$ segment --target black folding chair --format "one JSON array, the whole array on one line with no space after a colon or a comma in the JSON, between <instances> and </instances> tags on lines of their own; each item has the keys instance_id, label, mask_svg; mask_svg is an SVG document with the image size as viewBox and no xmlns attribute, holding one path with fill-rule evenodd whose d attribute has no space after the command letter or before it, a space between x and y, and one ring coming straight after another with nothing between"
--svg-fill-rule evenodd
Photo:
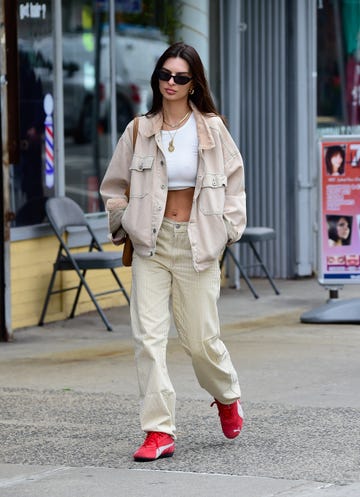
<instances>
[{"instance_id":1,"label":"black folding chair","mask_svg":"<svg viewBox=\"0 0 360 497\"><path fill-rule=\"evenodd\" d=\"M241 275L244 279L253 295L256 299L259 297L248 276L245 269L258 266L262 269L266 276L275 293L279 295L280 293L276 286L274 281L260 254L254 244L257 242L261 242L276 239L276 233L273 228L265 227L247 227L244 232L243 235L237 243L243 244L248 243L257 262L243 266L235 255L231 247L226 247L220 262L220 267L222 267L226 257L230 256L237 267Z\"/></svg>"},{"instance_id":2,"label":"black folding chair","mask_svg":"<svg viewBox=\"0 0 360 497\"><path fill-rule=\"evenodd\" d=\"M120 251L104 251L101 245L97 239L82 210L77 203L67 197L55 197L47 200L45 208L49 222L59 242L59 247L39 323L39 327L43 325L50 298L52 295L72 290L76 290L75 298L69 318L73 318L78 303L81 290L84 287L95 306L108 331L112 331L112 328L103 311L97 301L96 297L117 292L122 292L128 303L130 302L128 294L114 269L122 266L122 255ZM87 270L94 270L96 269L109 269L111 272L118 286L114 289L94 294L90 288L85 278ZM69 227L82 227L86 228L90 237L90 241L87 252L75 253L71 251L64 237L65 233ZM65 288L58 290L53 289L55 281L56 275L58 271L75 271L79 278L79 285Z\"/></svg>"}]
</instances>

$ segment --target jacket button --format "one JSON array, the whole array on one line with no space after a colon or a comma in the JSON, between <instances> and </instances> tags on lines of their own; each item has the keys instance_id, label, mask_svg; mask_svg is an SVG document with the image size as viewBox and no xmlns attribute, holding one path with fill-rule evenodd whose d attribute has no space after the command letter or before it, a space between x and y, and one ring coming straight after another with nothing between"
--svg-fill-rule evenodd
<instances>
[{"instance_id":1,"label":"jacket button","mask_svg":"<svg viewBox=\"0 0 360 497\"><path fill-rule=\"evenodd\" d=\"M154 233L156 233L156 229L154 227L153 232Z\"/></svg>"},{"instance_id":2,"label":"jacket button","mask_svg":"<svg viewBox=\"0 0 360 497\"><path fill-rule=\"evenodd\" d=\"M164 184L162 184L161 187L161 189L165 189L166 188Z\"/></svg>"}]
</instances>

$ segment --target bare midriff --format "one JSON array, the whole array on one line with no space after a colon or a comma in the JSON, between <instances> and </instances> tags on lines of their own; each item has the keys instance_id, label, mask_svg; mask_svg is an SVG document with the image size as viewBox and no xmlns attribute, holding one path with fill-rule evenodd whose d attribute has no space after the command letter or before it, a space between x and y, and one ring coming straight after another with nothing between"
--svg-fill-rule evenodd
<instances>
[{"instance_id":1,"label":"bare midriff","mask_svg":"<svg viewBox=\"0 0 360 497\"><path fill-rule=\"evenodd\" d=\"M190 215L193 201L194 189L193 187L180 190L168 190L167 200L166 204L164 217L173 220L181 222L188 222L190 218Z\"/></svg>"}]
</instances>

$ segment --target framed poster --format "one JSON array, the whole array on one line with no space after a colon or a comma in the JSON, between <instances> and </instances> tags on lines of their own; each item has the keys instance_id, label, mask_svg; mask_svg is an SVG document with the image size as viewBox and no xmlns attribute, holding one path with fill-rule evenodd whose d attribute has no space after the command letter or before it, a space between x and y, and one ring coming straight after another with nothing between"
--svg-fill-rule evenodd
<instances>
[{"instance_id":1,"label":"framed poster","mask_svg":"<svg viewBox=\"0 0 360 497\"><path fill-rule=\"evenodd\" d=\"M320 165L321 169L320 180L321 193L320 198L320 241L319 282L326 285L340 285L350 283L360 283L360 137L343 135L334 137L323 137L320 142Z\"/></svg>"}]
</instances>

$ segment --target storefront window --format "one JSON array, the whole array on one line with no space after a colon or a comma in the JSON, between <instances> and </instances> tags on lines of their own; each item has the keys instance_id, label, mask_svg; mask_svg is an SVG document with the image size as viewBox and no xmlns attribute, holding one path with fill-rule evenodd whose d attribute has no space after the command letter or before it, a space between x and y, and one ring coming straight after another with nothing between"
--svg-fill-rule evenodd
<instances>
[{"instance_id":1,"label":"storefront window","mask_svg":"<svg viewBox=\"0 0 360 497\"><path fill-rule=\"evenodd\" d=\"M19 163L14 165L11 181L12 210L17 214L12 227L32 226L46 222L45 201L59 191L72 198L88 213L98 213L104 209L99 194L99 186L113 151L114 145L131 119L136 115L145 113L149 109L152 95L149 81L156 60L174 39L179 17L178 2L163 0L145 0L139 1L115 0L114 38L115 60L110 57L110 0L65 0L61 1L62 27L63 76L62 80L65 145L64 153L65 161L65 174L54 174L58 165L54 150L59 131L53 123L57 110L54 106L54 62L55 40L51 10L52 1L28 2L24 0L17 0L18 20L20 132L21 150ZM115 83L111 79L111 62L115 71ZM65 177L65 184L59 185L61 179Z\"/></svg>"},{"instance_id":2,"label":"storefront window","mask_svg":"<svg viewBox=\"0 0 360 497\"><path fill-rule=\"evenodd\" d=\"M31 2L17 1L18 23L18 63L19 85L19 122L20 126L19 135L20 142L18 163L13 165L11 181L11 195L12 209L15 214L14 226L26 226L42 223L45 218L45 200L54 193L54 182L52 165L53 145L53 138L50 137L47 151L45 145L45 123L47 123L47 133L52 134L52 113L53 77L51 25L51 1ZM44 43L47 47L46 55L41 48ZM48 151L48 160L45 159Z\"/></svg>"},{"instance_id":3,"label":"storefront window","mask_svg":"<svg viewBox=\"0 0 360 497\"><path fill-rule=\"evenodd\" d=\"M100 210L98 191L100 178L110 153L110 121L109 117L110 99L109 13L108 2L80 1L67 0L62 2L63 30L62 48L63 52L64 129L65 133L65 194L79 203L85 212L96 212Z\"/></svg>"},{"instance_id":4,"label":"storefront window","mask_svg":"<svg viewBox=\"0 0 360 497\"><path fill-rule=\"evenodd\" d=\"M318 111L318 125L320 134L339 133L356 133L360 124L360 0L321 0L318 7L318 85L317 89Z\"/></svg>"},{"instance_id":5,"label":"storefront window","mask_svg":"<svg viewBox=\"0 0 360 497\"><path fill-rule=\"evenodd\" d=\"M135 115L145 113L149 108L151 97L150 78L155 62L168 45L168 36L164 33L171 23L156 15L158 4L167 2L137 2L115 1L115 47L116 97L112 96L111 91L109 8L109 1L65 0L62 4L63 14L64 102L66 195L75 199L87 213L98 212L104 209L98 193L100 183L112 153L113 144L111 122L111 108L116 105L116 139L122 134L126 126Z\"/></svg>"}]
</instances>

